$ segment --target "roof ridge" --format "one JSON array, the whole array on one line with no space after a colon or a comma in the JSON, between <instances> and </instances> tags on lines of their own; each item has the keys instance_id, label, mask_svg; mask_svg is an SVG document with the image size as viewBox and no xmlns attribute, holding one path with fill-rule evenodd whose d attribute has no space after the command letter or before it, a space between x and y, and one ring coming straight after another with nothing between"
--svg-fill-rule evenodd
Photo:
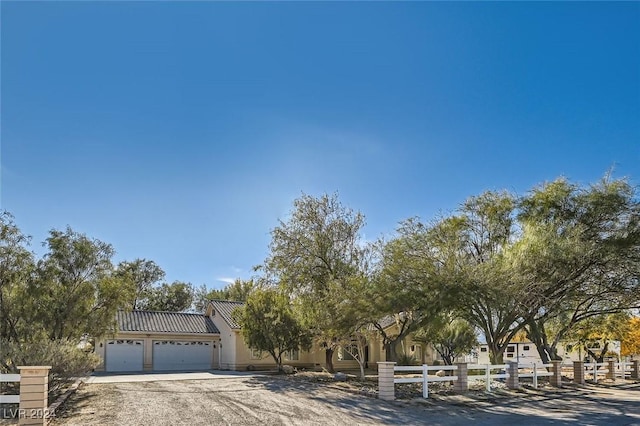
<instances>
[{"instance_id":1,"label":"roof ridge","mask_svg":"<svg viewBox=\"0 0 640 426\"><path fill-rule=\"evenodd\" d=\"M134 313L134 312L149 313L173 314L183 315L187 315L206 316L204 313L192 312L185 312L169 311L147 310L128 310L120 309L119 312Z\"/></svg>"}]
</instances>

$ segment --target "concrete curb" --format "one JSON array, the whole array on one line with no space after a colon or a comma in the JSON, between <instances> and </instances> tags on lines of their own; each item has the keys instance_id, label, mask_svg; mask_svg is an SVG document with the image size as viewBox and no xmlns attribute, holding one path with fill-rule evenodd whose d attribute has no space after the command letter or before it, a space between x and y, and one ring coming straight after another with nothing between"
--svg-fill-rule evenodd
<instances>
[{"instance_id":1,"label":"concrete curb","mask_svg":"<svg viewBox=\"0 0 640 426\"><path fill-rule=\"evenodd\" d=\"M75 381L66 392L58 397L55 402L54 402L48 406L49 423L54 417L56 412L59 408L81 385L85 380L81 378Z\"/></svg>"}]
</instances>

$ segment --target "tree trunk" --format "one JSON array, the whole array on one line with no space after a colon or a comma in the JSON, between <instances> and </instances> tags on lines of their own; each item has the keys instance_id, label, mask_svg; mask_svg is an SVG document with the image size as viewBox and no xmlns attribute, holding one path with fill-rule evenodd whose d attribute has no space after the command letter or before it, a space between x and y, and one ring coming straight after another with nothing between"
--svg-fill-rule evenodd
<instances>
[{"instance_id":1,"label":"tree trunk","mask_svg":"<svg viewBox=\"0 0 640 426\"><path fill-rule=\"evenodd\" d=\"M397 347L400 341L399 339L393 339L395 340L390 340L386 343L385 344L385 349L386 361L389 362L397 362L398 360L397 351Z\"/></svg>"},{"instance_id":2,"label":"tree trunk","mask_svg":"<svg viewBox=\"0 0 640 426\"><path fill-rule=\"evenodd\" d=\"M364 362L360 362L359 360L360 374L360 376L361 380L365 380Z\"/></svg>"},{"instance_id":3,"label":"tree trunk","mask_svg":"<svg viewBox=\"0 0 640 426\"><path fill-rule=\"evenodd\" d=\"M489 355L490 362L492 365L499 364L503 364L503 356L506 345L500 347L500 345L496 343L492 342L493 343L488 343Z\"/></svg>"},{"instance_id":4,"label":"tree trunk","mask_svg":"<svg viewBox=\"0 0 640 426\"><path fill-rule=\"evenodd\" d=\"M538 323L535 321L527 321L527 336L536 346L536 348L543 364L547 364L552 360L562 360L562 357L558 356L557 347L558 343L561 337L564 333L557 334L553 340L553 343L549 344L546 332L544 327L544 323Z\"/></svg>"},{"instance_id":5,"label":"tree trunk","mask_svg":"<svg viewBox=\"0 0 640 426\"><path fill-rule=\"evenodd\" d=\"M327 371L331 373L334 373L333 359L334 349L330 348L326 348L325 351L325 363Z\"/></svg>"}]
</instances>

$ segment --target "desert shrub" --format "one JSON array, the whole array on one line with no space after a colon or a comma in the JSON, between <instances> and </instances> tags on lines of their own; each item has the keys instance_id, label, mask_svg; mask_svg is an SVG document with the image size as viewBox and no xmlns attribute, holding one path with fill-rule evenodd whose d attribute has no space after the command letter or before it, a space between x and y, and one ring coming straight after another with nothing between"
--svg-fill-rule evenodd
<instances>
[{"instance_id":1,"label":"desert shrub","mask_svg":"<svg viewBox=\"0 0 640 426\"><path fill-rule=\"evenodd\" d=\"M78 348L76 343L63 340L44 340L20 343L0 340L0 371L10 373L19 373L18 366L51 366L49 377L49 394L55 394L68 382L85 375L99 365L100 361L99 357L93 353Z\"/></svg>"},{"instance_id":2,"label":"desert shrub","mask_svg":"<svg viewBox=\"0 0 640 426\"><path fill-rule=\"evenodd\" d=\"M418 360L413 356L406 354L400 354L398 358L397 365L401 366L405 366L418 365Z\"/></svg>"}]
</instances>

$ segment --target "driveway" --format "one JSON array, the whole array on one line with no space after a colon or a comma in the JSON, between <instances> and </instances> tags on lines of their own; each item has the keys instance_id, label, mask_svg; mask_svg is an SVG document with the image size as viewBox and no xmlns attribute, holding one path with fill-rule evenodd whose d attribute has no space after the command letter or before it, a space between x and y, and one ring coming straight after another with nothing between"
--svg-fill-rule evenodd
<instances>
[{"instance_id":1,"label":"driveway","mask_svg":"<svg viewBox=\"0 0 640 426\"><path fill-rule=\"evenodd\" d=\"M52 424L57 425L196 425L203 424L252 425L275 424L332 424L345 423L368 424L415 424L448 425L467 424L490 425L600 424L605 425L640 425L640 384L628 384L615 387L593 386L546 391L530 391L498 395L479 393L461 395L437 396L433 399L387 402L337 389L326 384L290 381L276 376L243 375L221 375L212 379L147 381L85 384L67 403L67 407Z\"/></svg>"},{"instance_id":2,"label":"driveway","mask_svg":"<svg viewBox=\"0 0 640 426\"><path fill-rule=\"evenodd\" d=\"M92 384L118 383L137 382L171 381L186 380L190 380L225 379L246 376L257 376L253 373L229 371L202 371L200 372L161 372L139 373L125 374L103 373L95 373L86 380L85 383Z\"/></svg>"}]
</instances>

